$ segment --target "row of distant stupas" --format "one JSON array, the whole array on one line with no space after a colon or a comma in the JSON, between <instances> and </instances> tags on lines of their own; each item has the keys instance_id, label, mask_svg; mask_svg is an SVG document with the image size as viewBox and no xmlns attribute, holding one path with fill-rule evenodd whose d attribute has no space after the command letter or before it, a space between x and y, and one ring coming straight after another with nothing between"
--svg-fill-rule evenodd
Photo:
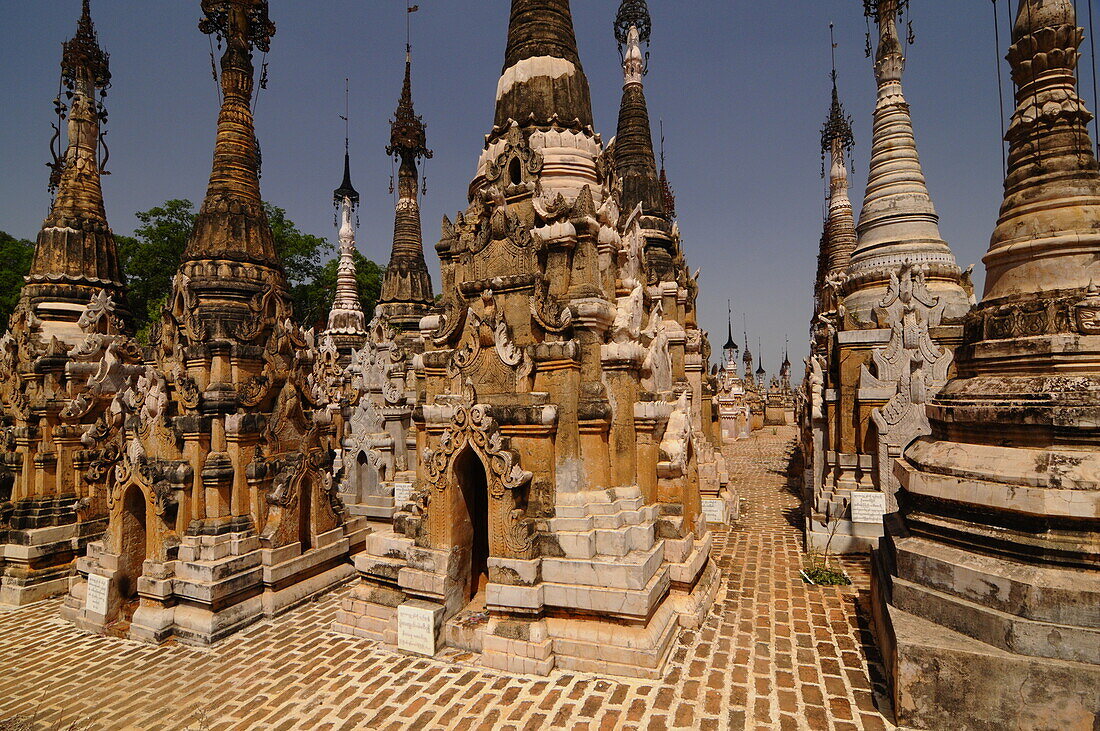
<instances>
[{"instance_id":1,"label":"row of distant stupas","mask_svg":"<svg viewBox=\"0 0 1100 731\"><path fill-rule=\"evenodd\" d=\"M985 261L987 274L983 301L976 303L967 272L961 272L938 230L938 219L925 184L901 79L906 60L896 21L907 0L867 0L865 13L877 23L879 40L874 66L878 86L868 182L858 226L848 197L847 156L854 144L850 124L837 96L835 70L831 112L821 142L830 162L828 214L821 243L808 371L800 397L808 544L837 551L873 549L872 598L875 634L887 667L898 725L916 728L1092 728L1100 714L1100 327L1100 173L1088 129L1092 117L1077 93L1078 48L1084 38L1071 0L1020 0L1008 56L1018 104L1005 137L1009 145L1004 201Z\"/></svg>"},{"instance_id":2,"label":"row of distant stupas","mask_svg":"<svg viewBox=\"0 0 1100 731\"><path fill-rule=\"evenodd\" d=\"M0 489L0 601L18 604L66 591L62 615L84 629L158 642L171 638L206 645L359 574L360 583L344 601L334 629L429 654L444 644L479 650L487 666L544 674L554 667L659 676L679 626L697 626L718 588L703 505L721 515L736 507L719 449L709 343L696 322L697 282L687 267L666 181L657 169L643 84L651 22L644 0L623 0L614 26L625 74L617 137L606 147L594 130L588 83L578 55L568 0L513 0L493 125L482 148L465 210L442 225L440 298L436 299L422 248L417 161L429 155L423 122L413 108L410 57L388 151L401 161L392 251L374 321L366 322L355 284L356 193L346 153L344 181L334 196L339 213L340 257L336 297L326 330L318 334L295 325L286 281L261 202L252 108L255 50L267 52L275 31L265 0L202 0L200 30L224 43L219 75L222 97L209 187L150 345L136 342L100 186L101 96L111 77L85 2L77 34L64 48L68 149L55 163L57 194L38 239L33 269L0 350Z\"/></svg>"}]
</instances>

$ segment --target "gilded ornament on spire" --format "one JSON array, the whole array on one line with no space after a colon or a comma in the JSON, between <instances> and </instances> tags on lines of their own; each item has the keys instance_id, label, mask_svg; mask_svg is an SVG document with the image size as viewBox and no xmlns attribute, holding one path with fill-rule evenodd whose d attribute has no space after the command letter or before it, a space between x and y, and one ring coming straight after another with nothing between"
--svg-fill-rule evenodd
<instances>
[{"instance_id":1,"label":"gilded ornament on spire","mask_svg":"<svg viewBox=\"0 0 1100 731\"><path fill-rule=\"evenodd\" d=\"M615 36L621 51L627 44L631 27L637 28L640 42L648 44L651 36L652 28L652 22L647 5L646 0L621 0L615 23Z\"/></svg>"},{"instance_id":2,"label":"gilded ornament on spire","mask_svg":"<svg viewBox=\"0 0 1100 731\"><path fill-rule=\"evenodd\" d=\"M111 78L109 67L109 55L101 47L91 19L89 0L83 0L83 8L77 32L73 38L63 44L62 73L65 84L70 92L75 88L75 84L86 75L97 89L104 91L110 86Z\"/></svg>"},{"instance_id":3,"label":"gilded ornament on spire","mask_svg":"<svg viewBox=\"0 0 1100 731\"><path fill-rule=\"evenodd\" d=\"M835 69L832 75L832 101L829 115L821 131L821 147L822 159L831 154L834 142L839 143L841 150L845 156L850 155L855 143L852 127L852 118L845 110L839 98Z\"/></svg>"},{"instance_id":4,"label":"gilded ornament on spire","mask_svg":"<svg viewBox=\"0 0 1100 731\"><path fill-rule=\"evenodd\" d=\"M421 116L417 115L413 105L411 89L411 59L407 52L402 94L394 118L391 122L391 141L386 154L398 154L404 159L407 155L414 159L423 157L429 159L433 158L433 153L426 145L426 127Z\"/></svg>"}]
</instances>

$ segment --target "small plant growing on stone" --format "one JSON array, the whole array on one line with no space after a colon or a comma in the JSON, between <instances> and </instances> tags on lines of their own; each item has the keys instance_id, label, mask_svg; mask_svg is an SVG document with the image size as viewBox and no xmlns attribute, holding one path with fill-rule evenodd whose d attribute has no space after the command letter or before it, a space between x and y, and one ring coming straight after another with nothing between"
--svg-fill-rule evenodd
<instances>
[{"instance_id":1,"label":"small plant growing on stone","mask_svg":"<svg viewBox=\"0 0 1100 731\"><path fill-rule=\"evenodd\" d=\"M829 516L829 535L822 553L812 549L808 553L808 567L800 572L806 582L817 586L841 586L850 585L851 581L841 568L830 565L830 550L832 541L840 525L838 520Z\"/></svg>"}]
</instances>

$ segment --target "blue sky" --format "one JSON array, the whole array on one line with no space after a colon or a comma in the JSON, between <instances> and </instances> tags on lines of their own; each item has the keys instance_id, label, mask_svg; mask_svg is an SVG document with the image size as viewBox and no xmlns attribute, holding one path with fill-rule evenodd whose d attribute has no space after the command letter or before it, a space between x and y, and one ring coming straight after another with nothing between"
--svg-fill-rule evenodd
<instances>
[{"instance_id":1,"label":"blue sky","mask_svg":"<svg viewBox=\"0 0 1100 731\"><path fill-rule=\"evenodd\" d=\"M866 176L875 85L864 47L865 24L860 0L786 0L750 3L739 0L650 0L654 28L646 90L654 126L664 118L668 172L677 192L680 225L691 266L701 269L700 317L717 349L725 339L726 299L732 299L738 341L745 313L754 354L762 338L764 366L774 373L788 335L797 373L804 357L823 201L818 135L830 102L828 22L836 23L841 96L855 123L856 146L852 196L858 209ZM386 262L392 233L391 167L384 151L403 73L404 0L271 0L271 16L279 28L268 57L270 85L259 97L257 126L264 153L263 194L308 232L335 239L330 195L341 177L344 77L351 77L352 178L363 197L359 245L367 257ZM218 97L211 75L208 39L197 30L199 0L93 0L93 13L102 43L110 53L115 84L108 94L112 175L104 182L108 216L116 233L131 233L135 214L175 196L201 201L209 173ZM930 190L941 216L942 231L963 267L981 260L1001 200L1001 159L992 9L990 0L914 0L912 16L918 43L910 48L905 85ZM433 249L442 215L462 210L484 136L492 124L494 94L503 59L509 4L504 0L418 0L422 10L413 16L414 98L436 157L426 165L429 193L423 204L426 255L438 286L438 263ZM80 0L0 0L6 29L0 46L4 107L0 136L0 230L33 239L49 206L46 166L61 43L74 32ZM611 26L618 0L576 0L573 5L581 57L591 84L597 129L607 142L614 134L622 78ZM1007 42L1006 0L1000 0L1002 46ZM1085 55L1082 90L1091 89Z\"/></svg>"}]
</instances>

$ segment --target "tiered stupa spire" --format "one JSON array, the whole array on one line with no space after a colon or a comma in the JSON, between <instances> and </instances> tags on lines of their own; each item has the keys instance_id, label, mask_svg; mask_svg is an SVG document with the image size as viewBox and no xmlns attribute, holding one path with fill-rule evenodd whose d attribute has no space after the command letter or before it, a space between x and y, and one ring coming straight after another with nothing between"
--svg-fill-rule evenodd
<instances>
[{"instance_id":1,"label":"tiered stupa spire","mask_svg":"<svg viewBox=\"0 0 1100 731\"><path fill-rule=\"evenodd\" d=\"M351 182L349 140L345 137L344 173L341 185L334 191L333 200L340 214L339 243L339 259L334 303L330 311L325 334L333 337L339 350L344 352L361 347L367 336L365 316L359 296L355 256L356 249L355 220L360 197Z\"/></svg>"},{"instance_id":2,"label":"tiered stupa spire","mask_svg":"<svg viewBox=\"0 0 1100 731\"><path fill-rule=\"evenodd\" d=\"M928 191L916 144L909 107L903 93L902 80L906 60L897 27L899 8L910 0L865 0L866 13L877 23L879 39L874 67L878 93L874 116L869 176L858 226L858 242L850 260L848 291L856 293L846 299L847 309L861 319L868 319L888 285L890 271L907 261L925 270L930 291L945 296L945 317L961 317L969 309L969 299L959 282L961 274L951 250L940 234L937 214Z\"/></svg>"},{"instance_id":3,"label":"tiered stupa spire","mask_svg":"<svg viewBox=\"0 0 1100 731\"><path fill-rule=\"evenodd\" d=\"M817 285L820 293L829 278L841 275L846 271L857 242L852 203L849 197L848 158L854 145L851 119L840 100L837 85L837 74L834 66L832 73L832 101L828 118L822 130L821 145L823 160L828 160L829 199L822 254L822 264Z\"/></svg>"},{"instance_id":4,"label":"tiered stupa spire","mask_svg":"<svg viewBox=\"0 0 1100 731\"><path fill-rule=\"evenodd\" d=\"M904 488L898 495L901 521L887 521L888 536L874 562L872 596L881 597L874 610L876 638L892 669L917 666L938 669L932 674L897 672L891 679L899 727L977 727L992 721L1035 728L1095 725L1098 672L1095 652L1097 569L1100 564L1100 448L1100 175L1087 126L1092 117L1077 94L1078 49L1084 38L1072 0L1020 0L1008 57L1016 87L1016 109L1006 136L1009 146L1004 200L986 259L987 277L984 299L968 318L964 342L957 352L957 375L930 404L931 435L912 442L894 466ZM996 680L966 704L955 703L951 694L991 668L990 657L996 657Z\"/></svg>"},{"instance_id":5,"label":"tiered stupa spire","mask_svg":"<svg viewBox=\"0 0 1100 731\"><path fill-rule=\"evenodd\" d=\"M623 58L624 84L614 148L615 173L622 180L621 207L624 215L628 215L641 203L643 215L665 219L666 214L662 183L657 167L649 115L642 81L648 70L648 53L642 51L642 45L649 43L652 25L645 0L622 0L615 24L615 33Z\"/></svg>"},{"instance_id":6,"label":"tiered stupa spire","mask_svg":"<svg viewBox=\"0 0 1100 731\"><path fill-rule=\"evenodd\" d=\"M404 331L418 330L420 320L427 312L434 300L431 277L424 258L419 197L419 175L417 163L420 158L431 158L433 154L426 144L426 126L414 108L411 89L411 51L407 47L403 88L395 116L391 123L391 141L386 153L400 158L394 233L390 261L383 280L379 307L392 326Z\"/></svg>"},{"instance_id":7,"label":"tiered stupa spire","mask_svg":"<svg viewBox=\"0 0 1100 731\"><path fill-rule=\"evenodd\" d=\"M70 100L67 112L67 149L61 156L56 151L51 186L56 188L55 200L38 236L34 258L21 299L46 323L54 319L75 321L84 306L103 289L119 304L123 303L123 281L114 238L107 221L101 185L102 172L99 153L102 137L101 126L108 116L101 100L110 84L109 56L100 46L91 16L89 0L85 0L75 36L63 45L62 81ZM56 101L60 115L66 114L61 98Z\"/></svg>"},{"instance_id":8,"label":"tiered stupa spire","mask_svg":"<svg viewBox=\"0 0 1100 731\"><path fill-rule=\"evenodd\" d=\"M569 0L513 0L511 10L505 61L497 91L495 119L495 132L505 132L511 119L523 126L548 126L555 122L563 127L589 129L593 122L589 85L578 54Z\"/></svg>"},{"instance_id":9,"label":"tiered stupa spire","mask_svg":"<svg viewBox=\"0 0 1100 731\"><path fill-rule=\"evenodd\" d=\"M204 16L199 26L203 33L216 35L227 45L220 62L222 96L212 169L206 196L196 220L194 230L184 253L184 261L216 260L252 263L276 269L280 267L268 221L262 207L259 179L260 155L251 104L254 87L253 47L266 52L276 28L267 15L267 4L258 0L239 0L232 2L205 0L201 3Z\"/></svg>"},{"instance_id":10,"label":"tiered stupa spire","mask_svg":"<svg viewBox=\"0 0 1100 731\"><path fill-rule=\"evenodd\" d=\"M988 271L984 299L1024 299L1052 289L1083 289L1100 284L1100 206L1100 179L1088 129L1092 116L1077 93L1076 67L1084 31L1077 27L1073 3L1064 0L1021 2L1008 58L1012 65L1018 106L1006 134L1009 150L1004 202L985 262ZM1037 208L1045 211L1044 216L1035 216Z\"/></svg>"}]
</instances>

